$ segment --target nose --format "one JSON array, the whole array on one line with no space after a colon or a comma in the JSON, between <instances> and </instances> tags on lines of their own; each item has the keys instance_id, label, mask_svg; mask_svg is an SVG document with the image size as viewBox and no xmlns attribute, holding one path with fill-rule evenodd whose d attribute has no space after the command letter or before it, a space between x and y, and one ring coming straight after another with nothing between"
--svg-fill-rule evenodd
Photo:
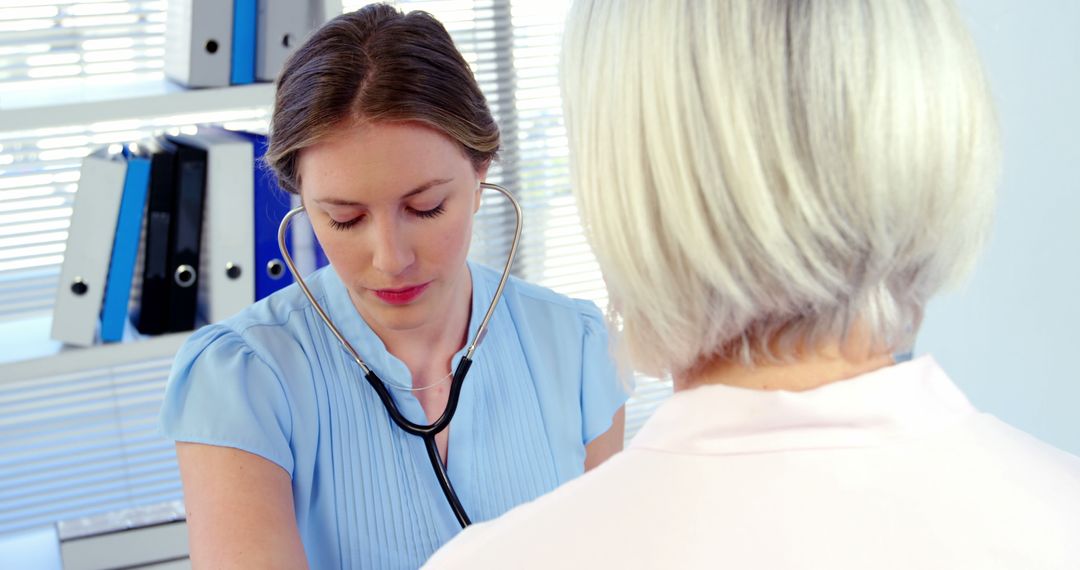
<instances>
[{"instance_id":1,"label":"nose","mask_svg":"<svg viewBox=\"0 0 1080 570\"><path fill-rule=\"evenodd\" d=\"M407 236L396 220L384 220L375 223L372 263L375 269L388 275L395 276L401 274L412 265L415 260L415 254Z\"/></svg>"}]
</instances>

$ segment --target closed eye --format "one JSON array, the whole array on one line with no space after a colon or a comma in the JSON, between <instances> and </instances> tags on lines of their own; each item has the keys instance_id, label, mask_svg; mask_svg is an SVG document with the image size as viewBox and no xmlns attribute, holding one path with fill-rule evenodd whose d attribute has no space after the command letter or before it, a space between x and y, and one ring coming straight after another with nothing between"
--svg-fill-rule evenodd
<instances>
[{"instance_id":1,"label":"closed eye","mask_svg":"<svg viewBox=\"0 0 1080 570\"><path fill-rule=\"evenodd\" d=\"M432 219L438 217L446 211L442 203L428 210L420 210L412 208L406 208L410 213L418 218L427 219ZM347 230L354 226L363 219L363 215L350 220L344 221L338 221L332 218L328 220L329 225L336 230L342 231Z\"/></svg>"},{"instance_id":2,"label":"closed eye","mask_svg":"<svg viewBox=\"0 0 1080 570\"><path fill-rule=\"evenodd\" d=\"M342 222L337 221L332 218L329 219L329 225L334 229L343 231L348 229L354 226L361 220L362 216L358 216L358 217Z\"/></svg>"},{"instance_id":3,"label":"closed eye","mask_svg":"<svg viewBox=\"0 0 1080 570\"><path fill-rule=\"evenodd\" d=\"M427 210L420 210L409 208L409 211L414 215L420 218L429 219L437 217L445 212L443 204L440 204L434 208Z\"/></svg>"}]
</instances>

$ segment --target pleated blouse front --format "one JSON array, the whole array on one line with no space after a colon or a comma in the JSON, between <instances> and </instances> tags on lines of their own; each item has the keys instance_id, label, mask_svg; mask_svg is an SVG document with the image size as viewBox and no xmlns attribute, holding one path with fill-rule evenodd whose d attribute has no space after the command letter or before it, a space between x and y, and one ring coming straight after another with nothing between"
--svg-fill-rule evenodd
<instances>
[{"instance_id":1,"label":"pleated blouse front","mask_svg":"<svg viewBox=\"0 0 1080 570\"><path fill-rule=\"evenodd\" d=\"M294 284L226 321L199 329L177 355L161 414L162 433L175 440L238 448L268 459L290 473L299 528L311 568L415 568L460 530L432 471L421 439L404 433L395 425L354 362ZM582 472L586 444L610 427L612 416L627 398L608 353L608 338L600 314L593 304L569 299L542 288L511 279L492 319L487 337L477 351L450 428L447 471L466 510L475 522L491 519L558 486ZM309 278L309 286L347 339L387 384L412 385L408 368L390 353L358 314L337 274L329 266ZM473 289L469 339L473 337L499 279L494 270L471 264ZM423 410L410 391L390 389L402 413L413 422L428 423Z\"/></svg>"}]
</instances>

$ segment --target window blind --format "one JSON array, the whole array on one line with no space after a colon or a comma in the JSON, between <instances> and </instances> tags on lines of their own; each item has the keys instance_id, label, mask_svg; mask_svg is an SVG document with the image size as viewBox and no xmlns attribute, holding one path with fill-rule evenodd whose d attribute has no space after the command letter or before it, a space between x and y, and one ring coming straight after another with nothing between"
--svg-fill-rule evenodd
<instances>
[{"instance_id":1,"label":"window blind","mask_svg":"<svg viewBox=\"0 0 1080 570\"><path fill-rule=\"evenodd\" d=\"M76 373L12 382L0 377L0 534L52 522L179 498L179 483L171 444L155 435L155 420L168 370L168 358L155 357ZM489 180L506 186L521 200L526 225L514 270L516 276L606 307L606 294L598 269L583 234L569 184L566 141L557 80L562 23L568 0L398 0L400 9L428 11L445 24L478 78L504 135L501 159L489 172ZM22 320L46 315L51 311L81 159L95 146L122 143L165 131L186 129L197 123L214 123L236 128L265 128L269 110L265 107L177 116L164 107L160 117L102 123L88 116L84 124L17 132L0 131L0 322L16 325ZM107 90L134 80L162 80L165 1L74 1L6 0L0 12L0 98L39 96L93 84ZM476 219L471 258L499 268L509 248L513 213L498 193L489 192ZM640 377L627 409L627 438L632 436L658 403L670 393L670 382ZM354 10L367 2L345 0L343 9Z\"/></svg>"},{"instance_id":2,"label":"window blind","mask_svg":"<svg viewBox=\"0 0 1080 570\"><path fill-rule=\"evenodd\" d=\"M162 68L164 48L164 0L105 0L81 1L5 0L4 8L0 10L0 81L11 86L17 82L20 88L62 88L74 78L93 77L106 80L109 75L151 73Z\"/></svg>"},{"instance_id":3,"label":"window blind","mask_svg":"<svg viewBox=\"0 0 1080 570\"><path fill-rule=\"evenodd\" d=\"M180 499L181 491L173 445L157 435L157 417L171 360L171 356L73 373L0 384L0 535L53 522L137 506Z\"/></svg>"}]
</instances>

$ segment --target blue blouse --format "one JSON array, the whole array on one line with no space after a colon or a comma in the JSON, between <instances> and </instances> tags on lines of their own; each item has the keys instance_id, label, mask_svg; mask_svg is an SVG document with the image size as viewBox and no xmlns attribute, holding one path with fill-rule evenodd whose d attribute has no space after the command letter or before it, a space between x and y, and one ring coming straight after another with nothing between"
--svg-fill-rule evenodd
<instances>
[{"instance_id":1,"label":"blue blouse","mask_svg":"<svg viewBox=\"0 0 1080 570\"><path fill-rule=\"evenodd\" d=\"M163 433L174 440L239 448L277 463L291 475L296 518L311 568L415 568L461 530L432 472L422 440L397 428L351 358L316 313L295 284L255 304L226 321L198 329L177 354L160 416ZM449 431L447 472L462 503L474 523L494 518L516 505L531 500L582 473L586 444L610 428L613 415L627 397L608 352L608 337L600 313L592 303L569 299L543 288L511 278L491 320L488 335L477 350ZM367 364L390 383L412 385L406 364L394 357L356 311L339 276L329 266L308 277L309 288ZM471 341L498 283L498 272L470 263L473 288L469 337ZM390 389L402 413L413 422L428 423L420 404L408 390ZM455 366L464 348L453 359Z\"/></svg>"}]
</instances>

